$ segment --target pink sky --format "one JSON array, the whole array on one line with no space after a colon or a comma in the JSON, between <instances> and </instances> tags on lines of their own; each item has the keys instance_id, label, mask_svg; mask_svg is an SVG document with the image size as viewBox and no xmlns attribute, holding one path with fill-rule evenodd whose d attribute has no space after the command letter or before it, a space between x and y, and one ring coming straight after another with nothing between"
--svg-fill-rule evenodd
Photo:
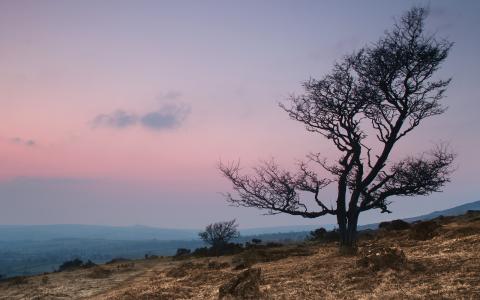
<instances>
[{"instance_id":1,"label":"pink sky","mask_svg":"<svg viewBox=\"0 0 480 300\"><path fill-rule=\"evenodd\" d=\"M320 151L333 159L336 153L322 137L309 134L300 125L290 120L277 104L294 92L301 92L301 81L327 73L335 59L377 39L393 23L393 19L414 4L426 2L367 1L361 4L354 2L244 2L240 3L172 1L85 1L71 2L49 1L1 1L0 6L0 117L0 224L30 224L45 223L140 224L169 227L199 227L214 221L236 217L243 227L332 222L332 220L306 220L286 216L264 217L259 210L229 208L219 193L229 191L230 187L215 167L219 162L240 159L247 168L262 159L273 157L288 167L311 151ZM444 193L423 198L402 200L395 204L395 216L408 216L479 199L477 189L480 182L478 152L480 146L478 114L480 110L478 73L480 42L478 38L478 1L458 2L436 1L430 4L429 28L456 43L440 75L453 78L445 103L451 108L445 115L428 121L401 144L395 156L427 150L436 141L448 141L459 155L457 172ZM369 213L364 222L377 220L386 216ZM333 199L333 193L327 190L325 197Z\"/></svg>"}]
</instances>

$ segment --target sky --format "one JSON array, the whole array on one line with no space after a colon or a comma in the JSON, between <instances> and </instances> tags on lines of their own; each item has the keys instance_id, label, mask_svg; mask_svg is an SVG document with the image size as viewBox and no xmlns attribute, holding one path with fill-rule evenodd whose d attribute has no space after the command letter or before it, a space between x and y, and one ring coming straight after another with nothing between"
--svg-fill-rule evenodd
<instances>
[{"instance_id":1,"label":"sky","mask_svg":"<svg viewBox=\"0 0 480 300\"><path fill-rule=\"evenodd\" d=\"M319 78L330 71L333 63L349 53L377 40L401 14L414 5L428 6L427 31L456 43L437 76L453 79L442 102L450 108L444 115L427 120L400 143L393 154L393 159L427 150L438 141L448 142L458 155L452 181L443 192L421 197L395 199L390 216L374 211L360 215L360 223L417 215L480 199L478 192L480 182L479 137L480 88L478 72L480 68L480 1L114 1L45 1L1 0L0 5L0 196L0 224L63 224L144 225L174 228L200 228L212 222L236 218L242 228L287 225L335 223L334 217L313 220L284 215L266 216L259 209L230 207L221 193L232 191L229 182L222 177L217 167L220 161L240 160L246 172L262 160L274 157L286 169L310 152L321 152L333 160L336 154L328 142L320 136L306 132L300 123L290 120L277 104L286 101L289 95L302 92L301 83L309 78ZM335 202L334 186L321 194L327 203Z\"/></svg>"}]
</instances>

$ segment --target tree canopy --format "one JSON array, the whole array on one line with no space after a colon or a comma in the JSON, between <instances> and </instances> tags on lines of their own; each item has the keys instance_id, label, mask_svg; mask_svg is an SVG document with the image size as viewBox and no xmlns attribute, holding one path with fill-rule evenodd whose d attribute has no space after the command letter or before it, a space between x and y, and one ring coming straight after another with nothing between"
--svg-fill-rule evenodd
<instances>
[{"instance_id":1,"label":"tree canopy","mask_svg":"<svg viewBox=\"0 0 480 300\"><path fill-rule=\"evenodd\" d=\"M396 162L389 160L395 145L428 118L443 114L447 108L440 103L451 79L438 79L433 76L448 56L453 43L426 33L424 24L427 14L426 8L414 7L408 11L375 43L366 46L335 63L331 72L320 79L310 79L303 83L304 94L291 96L288 102L279 105L293 119L303 124L307 131L319 134L332 143L340 153L340 159L335 163L330 162L319 153L309 153L307 161L300 162L296 172L284 170L272 160L254 168L254 173L249 175L241 174L239 163L220 164L220 170L232 183L235 194L227 194L227 200L235 205L265 209L269 214L284 213L310 218L314 218L329 214L337 217L342 245L352 248L355 244L358 217L361 212L372 209L379 209L383 212L388 212L389 198L393 196L408 196L425 195L439 191L449 181L455 155L444 145L440 145L417 156L409 156ZM322 189L333 182L337 185L336 207L331 206L319 195ZM302 197L304 193L312 194L317 207L313 210ZM312 170L311 163L321 166L325 172L321 174Z\"/></svg>"}]
</instances>

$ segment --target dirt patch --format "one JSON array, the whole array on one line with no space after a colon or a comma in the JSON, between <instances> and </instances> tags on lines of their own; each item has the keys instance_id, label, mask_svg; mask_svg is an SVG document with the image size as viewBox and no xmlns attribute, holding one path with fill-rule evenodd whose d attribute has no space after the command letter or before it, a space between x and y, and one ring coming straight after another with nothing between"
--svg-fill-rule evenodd
<instances>
[{"instance_id":1,"label":"dirt patch","mask_svg":"<svg viewBox=\"0 0 480 300\"><path fill-rule=\"evenodd\" d=\"M201 264L197 264L189 261L181 264L169 270L166 274L168 277L179 278L184 277L191 273L191 270L196 269L203 267L203 265Z\"/></svg>"},{"instance_id":2,"label":"dirt patch","mask_svg":"<svg viewBox=\"0 0 480 300\"><path fill-rule=\"evenodd\" d=\"M100 266L96 266L95 268L94 266L88 274L87 277L91 278L95 278L97 279L111 277L109 276L113 273L112 272L111 270Z\"/></svg>"},{"instance_id":3,"label":"dirt patch","mask_svg":"<svg viewBox=\"0 0 480 300\"><path fill-rule=\"evenodd\" d=\"M209 270L210 269L217 270L226 268L230 267L230 264L228 262L224 262L210 261L207 266Z\"/></svg>"},{"instance_id":4,"label":"dirt patch","mask_svg":"<svg viewBox=\"0 0 480 300\"><path fill-rule=\"evenodd\" d=\"M29 283L28 277L24 276L17 276L9 279L6 281L10 284L9 285L13 286L24 285Z\"/></svg>"}]
</instances>

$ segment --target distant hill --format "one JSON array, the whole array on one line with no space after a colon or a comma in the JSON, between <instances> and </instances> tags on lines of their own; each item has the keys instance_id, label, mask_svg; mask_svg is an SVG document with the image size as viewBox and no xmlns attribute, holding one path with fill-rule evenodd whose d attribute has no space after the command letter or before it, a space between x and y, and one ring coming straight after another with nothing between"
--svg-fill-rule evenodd
<instances>
[{"instance_id":1,"label":"distant hill","mask_svg":"<svg viewBox=\"0 0 480 300\"><path fill-rule=\"evenodd\" d=\"M469 210L480 210L480 201L474 201L476 202L472 202L457 206L456 206L452 208L439 211L435 211L431 213L415 217L404 219L404 220L409 222L413 222L421 220L427 220L435 218L441 215L446 216L456 216L461 215L465 213Z\"/></svg>"},{"instance_id":2,"label":"distant hill","mask_svg":"<svg viewBox=\"0 0 480 300\"><path fill-rule=\"evenodd\" d=\"M308 225L286 226L268 227L254 228L244 229L240 229L241 235L246 236L256 235L271 234L281 233L302 232L309 232L318 228L323 227L329 230L333 229L335 225L329 224L320 224L316 225Z\"/></svg>"},{"instance_id":3,"label":"distant hill","mask_svg":"<svg viewBox=\"0 0 480 300\"><path fill-rule=\"evenodd\" d=\"M56 225L0 225L0 241L46 241L56 239L98 239L130 241L155 240L163 241L182 240L198 240L198 233L201 229L176 229L160 228L136 225L137 226L113 226L91 225L65 224L60 224ZM302 233L306 234L315 229L321 227L331 230L335 225L331 224L320 224L318 225L308 225L284 226L240 229L241 235L246 237L248 236L267 235L285 233L287 239L291 238L291 233ZM444 210L434 212L424 215L403 219L409 222L432 219L441 215L448 216L454 216L463 214L469 210L480 210L480 201L475 201ZM360 230L369 229L377 229L378 223L358 226ZM278 239L283 239L278 234Z\"/></svg>"},{"instance_id":4,"label":"distant hill","mask_svg":"<svg viewBox=\"0 0 480 300\"><path fill-rule=\"evenodd\" d=\"M58 239L97 239L120 240L134 241L155 239L160 240L187 240L198 239L198 230L180 229L172 229L158 228L143 226L127 226L123 227L94 225L62 224L56 225L0 225L0 241L20 241L24 240L39 241Z\"/></svg>"},{"instance_id":5,"label":"distant hill","mask_svg":"<svg viewBox=\"0 0 480 300\"><path fill-rule=\"evenodd\" d=\"M118 226L85 225L69 224L59 224L57 225L0 225L0 241L45 241L59 239L99 239L114 240L133 241L150 240L155 239L160 241L183 240L198 240L198 233L201 229L173 229L159 228L144 226L126 226L122 227ZM297 232L308 232L319 227L318 225L300 225L298 226L285 226L258 228L240 229L241 235L246 236L268 235L282 233L287 234ZM334 227L330 225L324 225L325 228L330 229Z\"/></svg>"},{"instance_id":6,"label":"distant hill","mask_svg":"<svg viewBox=\"0 0 480 300\"><path fill-rule=\"evenodd\" d=\"M480 210L480 201L472 202L453 207L448 209L437 211L427 214L409 218L405 218L402 220L409 222L422 221L429 220L433 219L442 215L445 216L458 216L464 214L469 210ZM379 223L370 224L364 225L359 226L359 230L372 229L377 229L379 224Z\"/></svg>"},{"instance_id":7,"label":"distant hill","mask_svg":"<svg viewBox=\"0 0 480 300\"><path fill-rule=\"evenodd\" d=\"M165 255L173 255L177 248L187 248L192 249L205 246L198 238L198 230L190 229L170 229L141 226L120 227L89 225L73 225L0 225L0 275L7 276L35 274L53 270L66 260L76 258L89 259L97 263L102 263L116 257L141 258L146 254ZM234 242L244 243L254 238L260 239L266 242L272 241L291 242L304 240L309 234L309 232L321 226L327 229L332 229L334 225L289 226L245 229L241 231L242 236ZM410 222L432 219L440 215L449 216L460 215L469 210L480 210L480 200L444 210L406 219ZM378 223L359 226L360 230L378 228Z\"/></svg>"}]
</instances>

